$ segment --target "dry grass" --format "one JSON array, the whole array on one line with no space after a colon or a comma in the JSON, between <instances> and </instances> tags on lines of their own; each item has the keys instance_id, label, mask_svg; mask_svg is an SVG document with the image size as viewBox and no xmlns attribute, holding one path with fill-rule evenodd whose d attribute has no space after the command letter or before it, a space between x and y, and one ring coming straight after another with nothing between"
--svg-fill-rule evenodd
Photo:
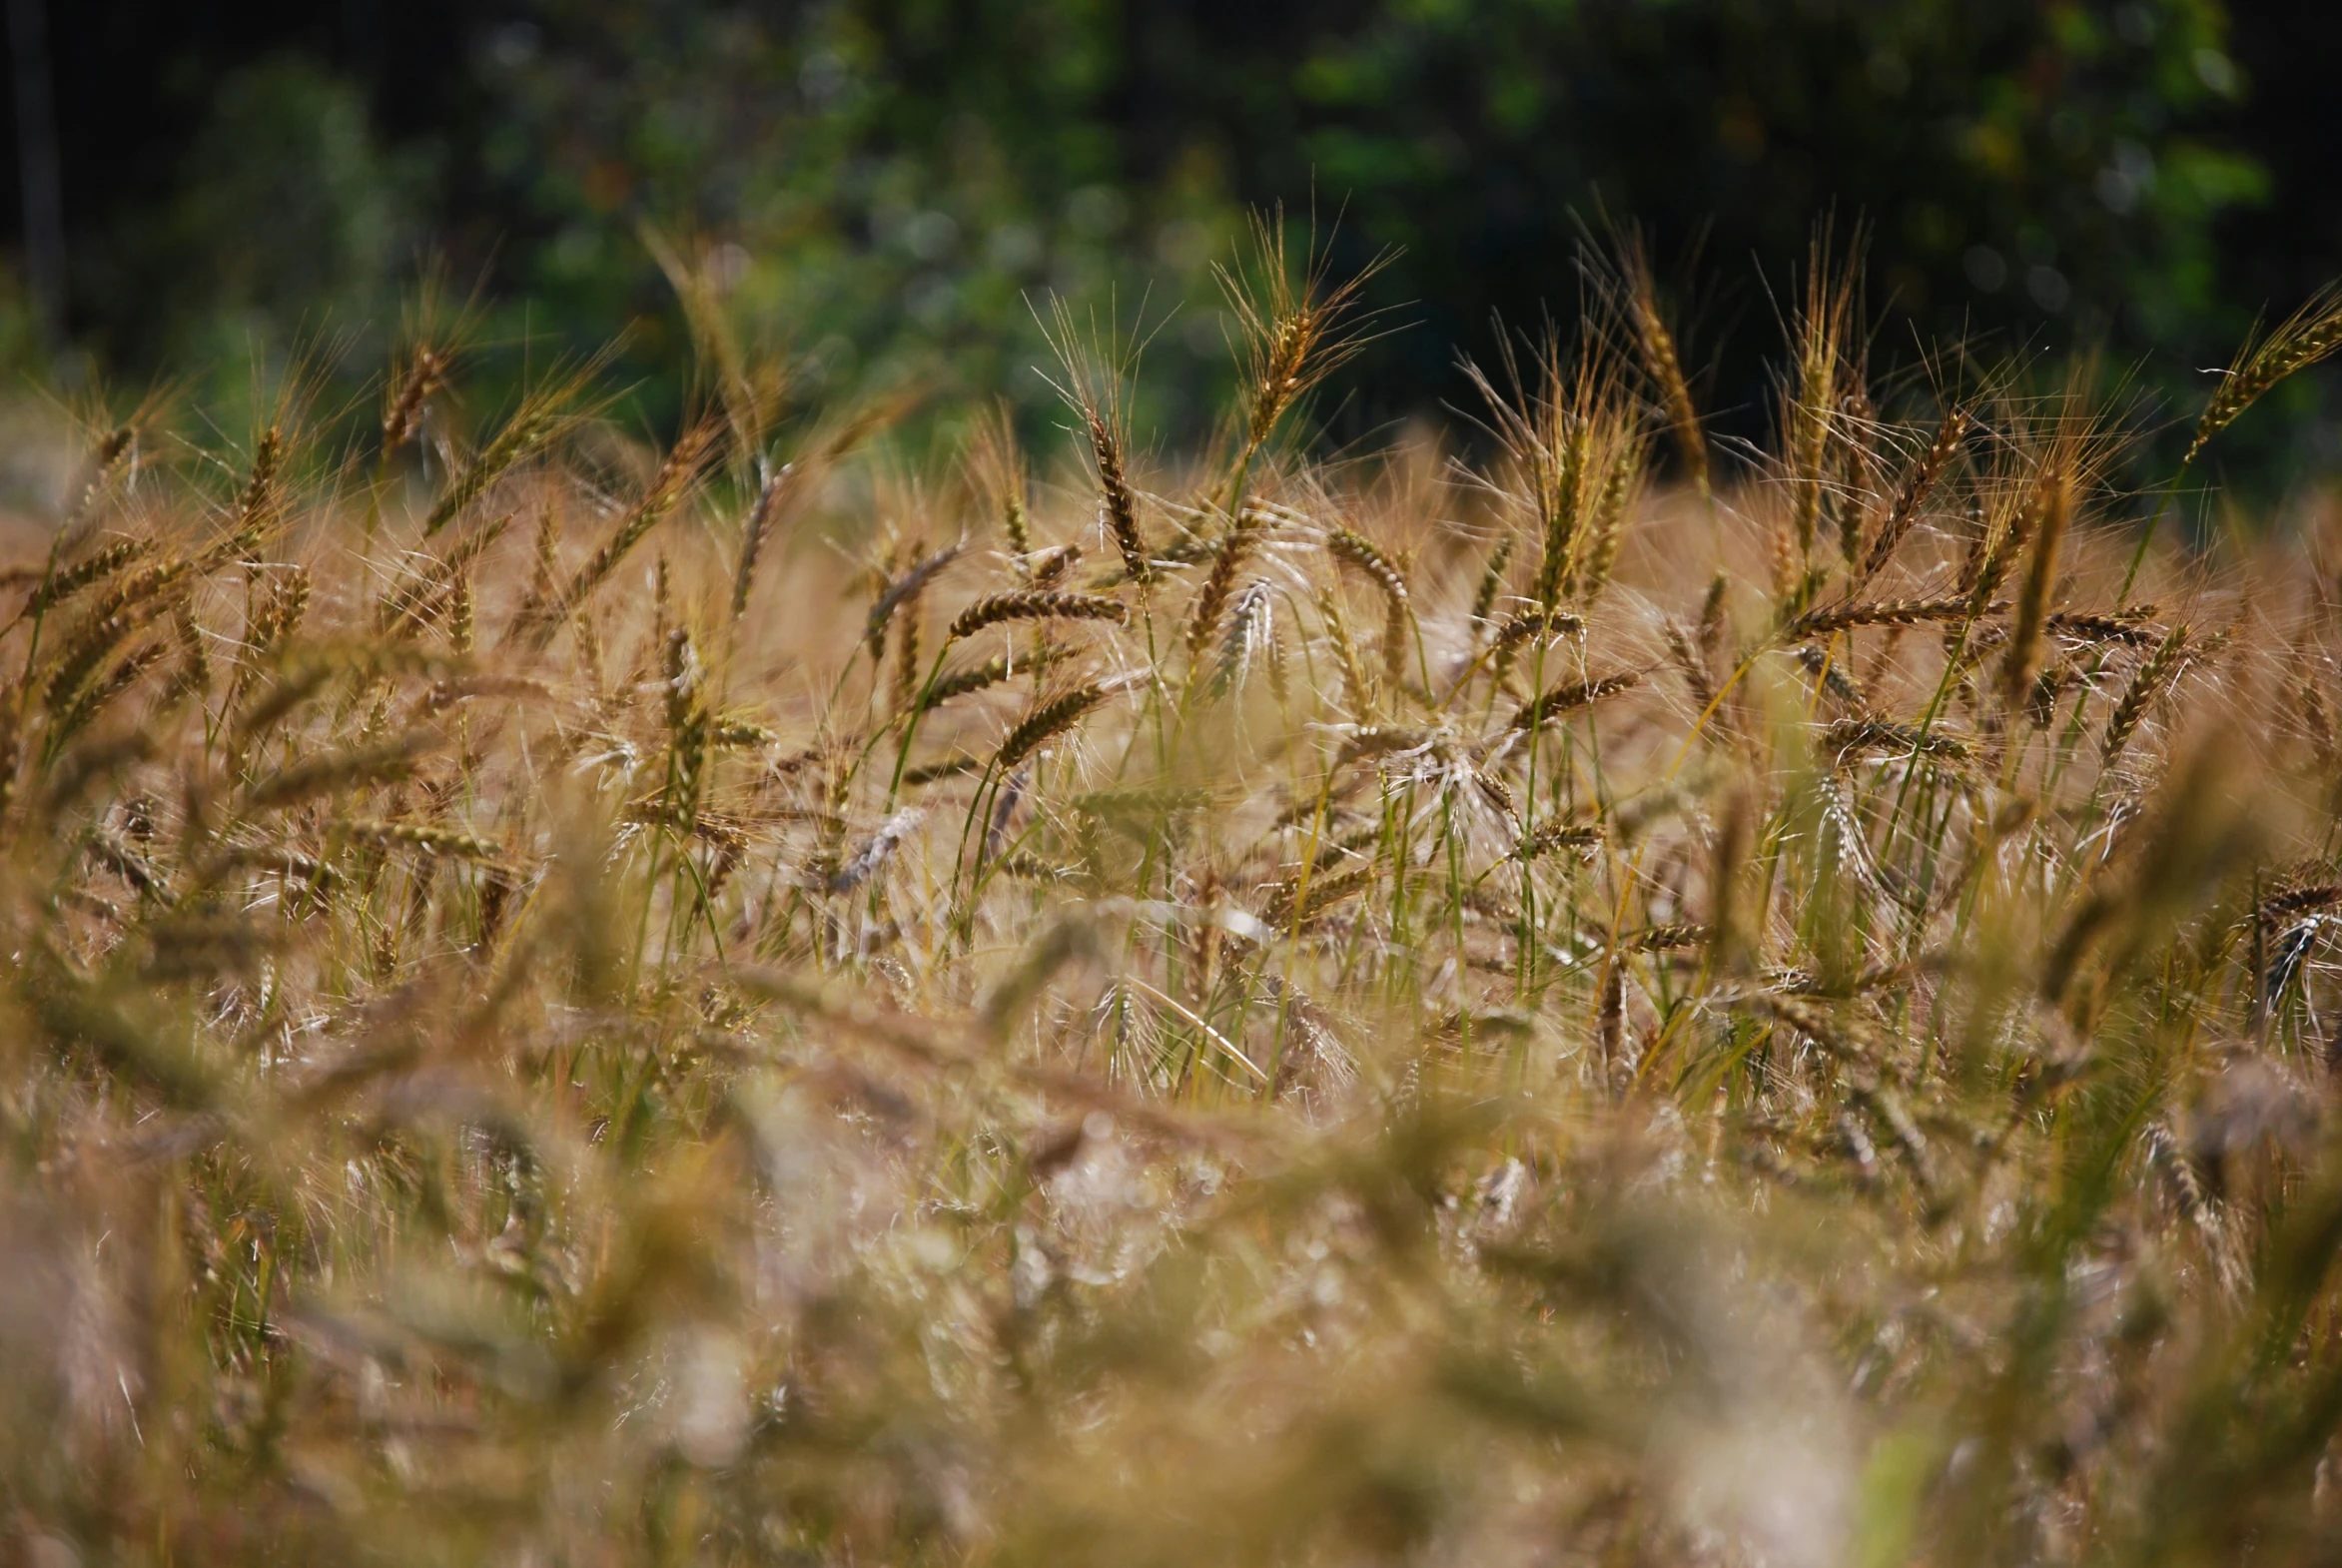
<instances>
[{"instance_id":1,"label":"dry grass","mask_svg":"<svg viewBox=\"0 0 2342 1568\"><path fill-rule=\"evenodd\" d=\"M386 452L335 463L291 426L187 458L139 430L100 434L58 547L13 576L0 709L0 915L12 963L0 1025L0 1483L23 1562L2068 1563L2331 1562L2342 1382L2342 1151L2334 1108L2337 536L2328 526L2217 570L2162 555L2128 593L2108 423L2074 396L1970 388L1874 402L1849 289L1819 278L1793 324L1778 453L1717 476L1655 293L1633 266L1613 320L1490 385L1501 457L1475 468L1416 452L1312 468L1276 441L1289 398L1341 345L1306 278L1257 293L1224 462L1144 472L1112 373L1067 348L1080 466L1051 494L997 426L967 475L861 524L850 417L767 452L715 419L620 470L565 376L407 494ZM404 442L461 358L423 344L387 380L385 428ZM1696 486L1653 485L1661 437L1690 452ZM827 525L866 552L850 571L811 538Z\"/></svg>"}]
</instances>

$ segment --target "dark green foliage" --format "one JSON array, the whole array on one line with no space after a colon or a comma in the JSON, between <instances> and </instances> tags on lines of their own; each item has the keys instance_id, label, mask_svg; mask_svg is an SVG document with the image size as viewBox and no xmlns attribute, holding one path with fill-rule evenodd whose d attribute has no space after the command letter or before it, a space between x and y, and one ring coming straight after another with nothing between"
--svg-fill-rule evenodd
<instances>
[{"instance_id":1,"label":"dark green foliage","mask_svg":"<svg viewBox=\"0 0 2342 1568\"><path fill-rule=\"evenodd\" d=\"M2275 197L2240 117L2254 85L2234 61L2219 1L1850 0L1309 0L1284 6L1049 0L779 5L526 0L503 11L404 20L405 53L378 56L359 26L313 34L340 74L297 56L203 78L190 126L148 161L176 172L75 243L78 316L111 364L144 371L196 343L283 354L298 336L381 335L393 315L383 284L434 246L460 287L484 281L498 338L594 348L620 335L632 396L671 430L691 365L686 328L647 225L720 303L747 350L787 355L787 396L814 401L879 387L1010 394L1035 433L1051 412L1031 305L1049 293L1153 333L1140 421L1182 443L1204 434L1224 361L1226 324L1206 267L1237 231L1240 205L1277 203L1329 241L1337 278L1397 249L1361 299L1390 328L1317 401L1346 434L1461 398L1455 352L1489 356L1492 312L1519 326L1574 313L1576 239L1618 213L1647 223L1691 371L1728 433L1758 434L1766 322L1818 218L1869 233L1882 353L1903 362L1913 343L1999 332L2002 346L2098 342L2174 389L2236 339L2273 278L2295 296L2331 268L2308 213L2288 251L2259 226L2249 253L2221 249L2227 216ZM2299 186L2306 178L2260 105L2252 122Z\"/></svg>"}]
</instances>

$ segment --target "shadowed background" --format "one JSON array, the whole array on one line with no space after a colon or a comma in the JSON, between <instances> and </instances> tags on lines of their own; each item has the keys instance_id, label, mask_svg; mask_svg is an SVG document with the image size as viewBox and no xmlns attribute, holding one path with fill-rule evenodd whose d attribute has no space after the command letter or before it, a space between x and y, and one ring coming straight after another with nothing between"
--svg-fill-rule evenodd
<instances>
[{"instance_id":1,"label":"shadowed background","mask_svg":"<svg viewBox=\"0 0 2342 1568\"><path fill-rule=\"evenodd\" d=\"M1776 297L1822 221L1867 232L1881 360L1912 363L1911 343L1952 337L2002 350L2103 346L2108 373L2189 401L2257 311L2286 308L2342 267L2342 187L2324 150L2321 65L2342 49L2342 19L2309 0L2228 9L2212 0L2040 5L2036 0L1306 0L1302 3L862 0L737 5L544 0L55 6L11 0L5 344L21 374L138 387L167 367L233 402L304 347L339 354L352 386L373 371L422 268L436 263L457 296L479 291L482 338L511 350L499 375L616 338L636 418L671 428L690 377L685 323L645 235L704 256L743 335L787 350L805 402L885 386L1007 394L1036 417L1050 402L1031 306L1053 294L1148 338L1142 429L1172 448L1194 441L1227 366L1213 262L1228 256L1248 206L1310 215L1337 273L1396 250L1367 293L1388 331L1317 403L1329 435L1367 439L1404 416L1466 401L1457 354L1488 356L1494 328L1574 315L1576 244L1615 216L1647 225L1660 271L1682 281L1693 352L1728 430L1761 428ZM2304 378L2227 460L2300 472L2332 465L2319 382ZM45 302L41 261L41 74L52 83L57 209Z\"/></svg>"}]
</instances>

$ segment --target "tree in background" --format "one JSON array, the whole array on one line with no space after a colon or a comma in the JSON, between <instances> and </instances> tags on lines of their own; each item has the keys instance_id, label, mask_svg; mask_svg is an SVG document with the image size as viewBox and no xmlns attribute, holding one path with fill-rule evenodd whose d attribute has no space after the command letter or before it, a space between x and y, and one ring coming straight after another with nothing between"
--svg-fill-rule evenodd
<instances>
[{"instance_id":1,"label":"tree in background","mask_svg":"<svg viewBox=\"0 0 2342 1568\"><path fill-rule=\"evenodd\" d=\"M1664 255L1703 238L1711 273L1749 278L1751 257L1779 284L1824 215L1869 232L1878 305L1913 316L1930 337L1982 327L2110 341L2126 351L2194 351L2235 331L2218 295L2212 225L2222 210L2264 194L2256 166L2201 133L2242 90L2219 6L2188 0L2094 6L2015 0L1570 2L1566 0L1390 1L1325 7L1280 91L1255 91L1245 116L1282 115L1255 178L1287 190L1313 175L1321 188L1350 192L1360 234L1407 251L1387 286L1428 302L1445 337L1469 342L1490 308L1516 318L1564 285L1561 263L1579 226L1606 210L1654 226Z\"/></svg>"},{"instance_id":2,"label":"tree in background","mask_svg":"<svg viewBox=\"0 0 2342 1568\"><path fill-rule=\"evenodd\" d=\"M743 332L794 349L807 396L874 383L1007 391L1034 402L1048 393L1026 368L1045 353L1033 309L1054 294L1129 332L1151 329L1191 308L1150 347L1150 381L1199 398L1204 366L1224 362L1208 269L1238 229L1230 185L1218 163L1137 158L1120 118L1137 74L1115 8L1070 0L933 6L688 7L551 2L485 35L479 66L497 116L482 145L482 164L521 237L507 276L581 344L630 323L629 356L646 367L670 368L682 353L681 326L642 229L701 246L700 267Z\"/></svg>"},{"instance_id":3,"label":"tree in background","mask_svg":"<svg viewBox=\"0 0 2342 1568\"><path fill-rule=\"evenodd\" d=\"M1383 341L1350 378L1354 422L1460 392L1449 364L1459 347L1486 354L1492 314L1521 325L1573 293L1572 251L1606 211L1651 224L1662 256L1703 244L1707 268L1752 299L1757 265L1781 281L1824 214L1869 230L1879 305L1927 331L2086 339L2182 364L2235 335L2240 311L2221 301L2215 220L2265 193L2258 167L2209 134L2245 88L2212 0L2043 5L2030 0L1315 0L1293 5L1118 5L1091 0L684 7L549 1L486 36L480 57L499 115L485 150L502 198L530 238L512 277L559 318L596 333L623 316L665 321L633 224L648 219L733 243L736 309L809 350L817 376L941 361L965 381L1042 397L1017 372L1040 348L1024 300L1043 290L1136 315L1139 296L1189 318L1160 340L1151 380L1176 393L1217 372L1220 337L1206 270L1241 203L1314 213L1344 266L1400 249L1370 298L1419 324ZM648 326L636 352L653 361L676 350Z\"/></svg>"},{"instance_id":4,"label":"tree in background","mask_svg":"<svg viewBox=\"0 0 2342 1568\"><path fill-rule=\"evenodd\" d=\"M305 323L388 320L384 280L435 245L457 279L485 278L500 337L583 346L625 335L625 366L650 416L672 418L690 360L681 311L654 254L665 236L744 336L790 347L807 399L878 385L1006 392L1037 410L1051 395L1030 367L1047 359L1032 307L1050 294L1151 336L1144 419L1187 441L1227 364L1211 262L1227 255L1247 204L1313 216L1338 272L1397 247L1366 299L1394 326L1319 402L1342 434L1463 393L1453 357L1490 352L1494 317L1525 327L1575 293L1574 248L1608 213L1647 224L1661 260L1696 257L1712 290L1693 345L1715 357L1733 315L1765 313L1823 217L1868 233L1886 350L1923 335L1997 333L2002 344L2091 340L2164 373L2209 362L2262 300L2230 288L2220 220L2268 195L2260 164L2222 139L2247 91L2219 0L1299 0L1274 7L1214 0L883 0L691 5L651 0L514 0L486 9L350 3L342 30L302 33L319 90L283 75L222 74L168 202L117 226L80 286L79 317L121 369L157 363L190 332L284 343ZM387 126L408 101L436 106L387 139L332 106L335 67ZM1754 414L1765 391L1753 364L1721 352L1718 404Z\"/></svg>"}]
</instances>

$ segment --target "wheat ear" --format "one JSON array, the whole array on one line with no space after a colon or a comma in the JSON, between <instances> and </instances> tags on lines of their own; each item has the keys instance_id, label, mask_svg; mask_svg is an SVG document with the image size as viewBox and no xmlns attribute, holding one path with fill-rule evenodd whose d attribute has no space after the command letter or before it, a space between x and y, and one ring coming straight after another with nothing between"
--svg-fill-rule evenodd
<instances>
[{"instance_id":1,"label":"wheat ear","mask_svg":"<svg viewBox=\"0 0 2342 1568\"><path fill-rule=\"evenodd\" d=\"M952 622L948 635L955 640L968 637L989 626L1016 620L1047 619L1104 620L1127 625L1130 610L1122 601L1105 595L1037 590L1020 590L989 595L970 604Z\"/></svg>"}]
</instances>

